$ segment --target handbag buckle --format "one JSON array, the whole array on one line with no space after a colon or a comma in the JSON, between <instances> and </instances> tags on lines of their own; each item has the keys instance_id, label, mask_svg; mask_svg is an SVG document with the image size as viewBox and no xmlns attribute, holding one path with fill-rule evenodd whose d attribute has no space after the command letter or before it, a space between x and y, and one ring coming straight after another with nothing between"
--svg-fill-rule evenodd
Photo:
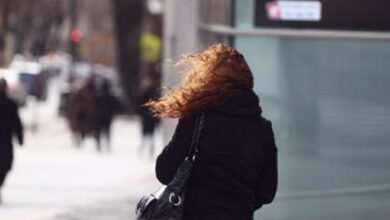
<instances>
[{"instance_id":1,"label":"handbag buckle","mask_svg":"<svg viewBox=\"0 0 390 220\"><path fill-rule=\"evenodd\" d=\"M169 197L169 202L174 206L180 206L182 202L181 196L177 195L174 195L176 194L172 192Z\"/></svg>"}]
</instances>

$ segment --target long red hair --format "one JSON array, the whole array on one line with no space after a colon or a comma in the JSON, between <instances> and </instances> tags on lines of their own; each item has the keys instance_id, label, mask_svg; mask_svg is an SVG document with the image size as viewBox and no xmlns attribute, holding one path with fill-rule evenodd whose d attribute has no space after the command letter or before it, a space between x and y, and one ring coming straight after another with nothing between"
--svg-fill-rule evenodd
<instances>
[{"instance_id":1,"label":"long red hair","mask_svg":"<svg viewBox=\"0 0 390 220\"><path fill-rule=\"evenodd\" d=\"M202 52L187 55L183 55L177 63L177 66L184 66L184 70L186 74L180 86L176 89L170 91L164 96L157 100L151 100L144 105L149 107L156 116L166 118L183 118L217 106L230 97L235 95L240 94L253 88L253 76L243 56L234 48L224 44L214 44Z\"/></svg>"}]
</instances>

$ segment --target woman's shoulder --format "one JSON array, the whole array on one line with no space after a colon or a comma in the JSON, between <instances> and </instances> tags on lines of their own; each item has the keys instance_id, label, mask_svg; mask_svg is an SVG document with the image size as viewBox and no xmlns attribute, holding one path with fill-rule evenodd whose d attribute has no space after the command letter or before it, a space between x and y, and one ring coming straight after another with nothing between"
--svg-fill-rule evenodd
<instances>
[{"instance_id":1,"label":"woman's shoulder","mask_svg":"<svg viewBox=\"0 0 390 220\"><path fill-rule=\"evenodd\" d=\"M193 130L195 126L196 122L196 121L199 116L198 114L194 114L192 115L180 118L178 118L177 129L178 130Z\"/></svg>"},{"instance_id":2,"label":"woman's shoulder","mask_svg":"<svg viewBox=\"0 0 390 220\"><path fill-rule=\"evenodd\" d=\"M260 120L262 124L268 128L271 128L272 130L272 122L268 119L263 116L260 116Z\"/></svg>"}]
</instances>

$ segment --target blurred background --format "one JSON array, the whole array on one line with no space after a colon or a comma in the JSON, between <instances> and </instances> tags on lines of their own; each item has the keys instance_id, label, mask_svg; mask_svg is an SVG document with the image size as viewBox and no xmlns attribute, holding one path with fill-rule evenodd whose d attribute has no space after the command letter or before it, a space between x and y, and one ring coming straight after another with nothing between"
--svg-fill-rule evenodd
<instances>
[{"instance_id":1,"label":"blurred background","mask_svg":"<svg viewBox=\"0 0 390 220\"><path fill-rule=\"evenodd\" d=\"M3 203L0 207L0 219L9 220L29 219L34 220L108 219L113 220L134 219L134 206L141 196L157 189L159 185L154 176L154 159L171 137L176 120L156 121L139 104L162 93L161 87L175 85L182 77L166 61L186 53L198 51L213 43L222 42L236 47L246 57L255 77L255 90L258 95L266 117L272 120L279 150L279 189L275 202L255 212L255 219L292 220L318 219L351 220L367 219L386 220L390 214L390 45L390 22L389 3L383 0L357 1L331 0L281 1L263 0L48 0L0 0L0 75L9 82L8 94L18 103L26 138L22 148L15 145L15 159L13 167L2 190ZM90 118L91 112L98 116Z\"/></svg>"}]
</instances>

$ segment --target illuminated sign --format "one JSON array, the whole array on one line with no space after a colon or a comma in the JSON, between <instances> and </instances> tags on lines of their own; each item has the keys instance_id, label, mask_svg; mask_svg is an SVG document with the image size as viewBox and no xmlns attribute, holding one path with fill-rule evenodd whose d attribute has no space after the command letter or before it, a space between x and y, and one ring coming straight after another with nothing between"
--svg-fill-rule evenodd
<instances>
[{"instance_id":1,"label":"illuminated sign","mask_svg":"<svg viewBox=\"0 0 390 220\"><path fill-rule=\"evenodd\" d=\"M256 0L255 11L255 26L267 28L282 28L305 29L332 30L365 31L379 31L381 32L390 31L390 0L302 0L298 1L292 0Z\"/></svg>"},{"instance_id":2,"label":"illuminated sign","mask_svg":"<svg viewBox=\"0 0 390 220\"><path fill-rule=\"evenodd\" d=\"M311 21L315 22L321 20L321 3L313 1L273 1L271 2L267 2L265 6L266 10L267 17L269 20L292 21Z\"/></svg>"}]
</instances>

